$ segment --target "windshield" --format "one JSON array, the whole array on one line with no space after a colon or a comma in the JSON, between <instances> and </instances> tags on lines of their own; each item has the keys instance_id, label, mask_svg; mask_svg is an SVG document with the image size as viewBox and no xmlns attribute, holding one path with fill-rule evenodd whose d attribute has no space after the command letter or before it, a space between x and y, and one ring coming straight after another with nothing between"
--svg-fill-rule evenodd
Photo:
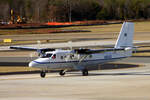
<instances>
[{"instance_id":1,"label":"windshield","mask_svg":"<svg viewBox=\"0 0 150 100\"><path fill-rule=\"evenodd\" d=\"M49 53L48 54L44 54L41 58L48 58L52 56L54 54Z\"/></svg>"}]
</instances>

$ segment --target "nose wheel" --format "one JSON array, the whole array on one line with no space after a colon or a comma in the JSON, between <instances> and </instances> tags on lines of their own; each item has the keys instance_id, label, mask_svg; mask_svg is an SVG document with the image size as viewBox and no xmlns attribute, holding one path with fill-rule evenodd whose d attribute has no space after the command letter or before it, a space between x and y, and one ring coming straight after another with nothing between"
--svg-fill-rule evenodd
<instances>
[{"instance_id":1,"label":"nose wheel","mask_svg":"<svg viewBox=\"0 0 150 100\"><path fill-rule=\"evenodd\" d=\"M40 74L41 78L45 78L46 74L46 72L42 71Z\"/></svg>"},{"instance_id":2,"label":"nose wheel","mask_svg":"<svg viewBox=\"0 0 150 100\"><path fill-rule=\"evenodd\" d=\"M88 76L88 71L89 70L85 69L83 70L82 71L82 75L84 76Z\"/></svg>"},{"instance_id":3,"label":"nose wheel","mask_svg":"<svg viewBox=\"0 0 150 100\"><path fill-rule=\"evenodd\" d=\"M62 69L59 73L60 76L64 76L65 75L65 71L63 70Z\"/></svg>"}]
</instances>

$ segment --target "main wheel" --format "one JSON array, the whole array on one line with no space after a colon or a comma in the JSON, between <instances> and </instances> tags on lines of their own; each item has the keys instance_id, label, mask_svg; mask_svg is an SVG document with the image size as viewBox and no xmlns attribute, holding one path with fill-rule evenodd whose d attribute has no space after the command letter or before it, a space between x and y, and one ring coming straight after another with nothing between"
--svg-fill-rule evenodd
<instances>
[{"instance_id":1,"label":"main wheel","mask_svg":"<svg viewBox=\"0 0 150 100\"><path fill-rule=\"evenodd\" d=\"M85 69L83 70L82 71L82 75L84 76L88 76L88 71L89 70Z\"/></svg>"},{"instance_id":2,"label":"main wheel","mask_svg":"<svg viewBox=\"0 0 150 100\"><path fill-rule=\"evenodd\" d=\"M45 78L46 74L47 73L42 71L40 75L42 78Z\"/></svg>"},{"instance_id":3,"label":"main wheel","mask_svg":"<svg viewBox=\"0 0 150 100\"><path fill-rule=\"evenodd\" d=\"M65 74L64 70L61 70L59 73L59 75L64 76Z\"/></svg>"}]
</instances>

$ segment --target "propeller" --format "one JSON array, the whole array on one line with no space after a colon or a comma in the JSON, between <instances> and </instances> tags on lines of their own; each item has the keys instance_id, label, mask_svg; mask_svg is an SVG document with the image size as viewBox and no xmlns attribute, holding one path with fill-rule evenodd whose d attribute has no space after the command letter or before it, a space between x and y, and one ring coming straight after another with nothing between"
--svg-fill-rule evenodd
<instances>
[{"instance_id":1,"label":"propeller","mask_svg":"<svg viewBox=\"0 0 150 100\"><path fill-rule=\"evenodd\" d=\"M29 59L32 60L33 60L33 57L38 57L37 52L31 52L29 55Z\"/></svg>"},{"instance_id":2,"label":"propeller","mask_svg":"<svg viewBox=\"0 0 150 100\"><path fill-rule=\"evenodd\" d=\"M38 52L32 52L29 54L30 60L33 60L33 57L36 57L40 55L36 53ZM41 41L39 39L37 42L37 48L40 49L41 45Z\"/></svg>"},{"instance_id":3,"label":"propeller","mask_svg":"<svg viewBox=\"0 0 150 100\"><path fill-rule=\"evenodd\" d=\"M73 51L72 45L72 41L68 41L68 45L71 51L72 49Z\"/></svg>"},{"instance_id":4,"label":"propeller","mask_svg":"<svg viewBox=\"0 0 150 100\"><path fill-rule=\"evenodd\" d=\"M39 40L38 39L37 44L38 49L40 49L41 45L41 41Z\"/></svg>"}]
</instances>

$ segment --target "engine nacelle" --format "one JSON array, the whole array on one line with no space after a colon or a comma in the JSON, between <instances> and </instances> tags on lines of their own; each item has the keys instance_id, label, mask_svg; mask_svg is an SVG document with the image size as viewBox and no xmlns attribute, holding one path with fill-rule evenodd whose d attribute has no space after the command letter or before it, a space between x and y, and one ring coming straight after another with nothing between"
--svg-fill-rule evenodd
<instances>
[{"instance_id":1,"label":"engine nacelle","mask_svg":"<svg viewBox=\"0 0 150 100\"><path fill-rule=\"evenodd\" d=\"M134 49L132 47L128 47L124 49L126 50L124 51L129 51Z\"/></svg>"}]
</instances>

